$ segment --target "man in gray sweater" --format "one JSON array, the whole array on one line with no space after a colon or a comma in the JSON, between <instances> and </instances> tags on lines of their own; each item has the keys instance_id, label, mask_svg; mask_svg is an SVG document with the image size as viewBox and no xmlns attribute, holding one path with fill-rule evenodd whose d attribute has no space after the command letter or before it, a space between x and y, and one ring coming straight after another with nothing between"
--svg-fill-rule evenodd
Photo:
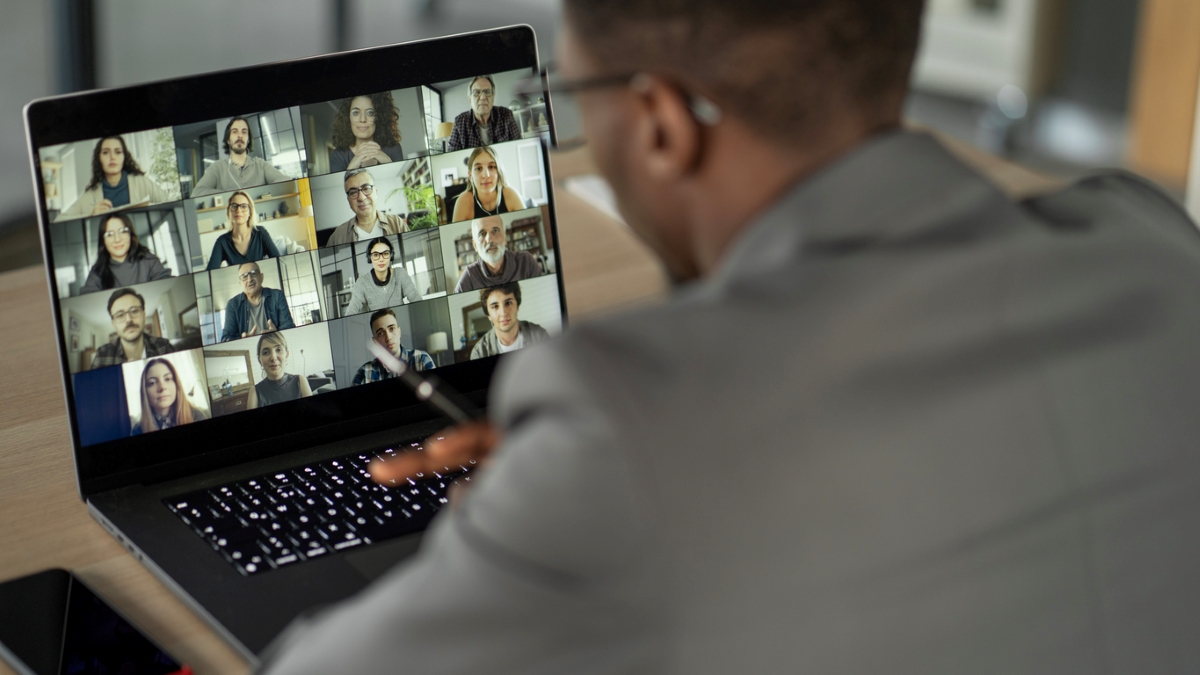
<instances>
[{"instance_id":1,"label":"man in gray sweater","mask_svg":"<svg viewBox=\"0 0 1200 675\"><path fill-rule=\"evenodd\" d=\"M471 353L472 360L514 351L547 340L550 336L544 328L537 324L519 319L518 315L521 302L521 289L517 281L483 289L480 293L481 301L492 327L474 346Z\"/></svg>"},{"instance_id":2,"label":"man in gray sweater","mask_svg":"<svg viewBox=\"0 0 1200 675\"><path fill-rule=\"evenodd\" d=\"M191 196L196 197L227 191L231 191L291 180L295 178L284 173L262 158L249 155L253 150L253 137L246 119L236 116L226 126L224 137L224 149L228 156L213 163L206 170L191 192Z\"/></svg>"},{"instance_id":3,"label":"man in gray sweater","mask_svg":"<svg viewBox=\"0 0 1200 675\"><path fill-rule=\"evenodd\" d=\"M422 300L422 295L403 266L393 266L392 262L395 257L392 243L383 235L372 240L368 246L367 259L371 266L371 272L359 276L352 290L352 296L345 314L352 314L376 310L399 305L403 302L413 303Z\"/></svg>"},{"instance_id":4,"label":"man in gray sweater","mask_svg":"<svg viewBox=\"0 0 1200 675\"><path fill-rule=\"evenodd\" d=\"M507 250L507 237L503 221L499 216L489 216L484 218L473 220L471 224L472 242L479 259L465 267L455 288L456 293L474 290L543 275L543 269L534 256L526 251L514 252Z\"/></svg>"}]
</instances>

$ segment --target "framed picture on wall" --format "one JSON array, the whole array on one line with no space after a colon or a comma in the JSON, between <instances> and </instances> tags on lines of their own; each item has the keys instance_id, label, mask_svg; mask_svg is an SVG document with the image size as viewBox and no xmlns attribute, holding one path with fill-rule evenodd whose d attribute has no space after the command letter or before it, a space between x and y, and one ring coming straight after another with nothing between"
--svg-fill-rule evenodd
<instances>
[{"instance_id":1,"label":"framed picture on wall","mask_svg":"<svg viewBox=\"0 0 1200 675\"><path fill-rule=\"evenodd\" d=\"M72 314L69 319L69 330L73 332L77 332L80 330L80 326L79 321L77 317Z\"/></svg>"},{"instance_id":2,"label":"framed picture on wall","mask_svg":"<svg viewBox=\"0 0 1200 675\"><path fill-rule=\"evenodd\" d=\"M70 352L79 352L79 335L74 333L70 334Z\"/></svg>"}]
</instances>

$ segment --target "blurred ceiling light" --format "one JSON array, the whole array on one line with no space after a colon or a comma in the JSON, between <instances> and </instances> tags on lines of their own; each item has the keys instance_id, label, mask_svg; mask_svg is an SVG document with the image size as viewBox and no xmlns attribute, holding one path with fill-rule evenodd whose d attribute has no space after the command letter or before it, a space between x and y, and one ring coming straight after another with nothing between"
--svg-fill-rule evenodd
<instances>
[{"instance_id":1,"label":"blurred ceiling light","mask_svg":"<svg viewBox=\"0 0 1200 675\"><path fill-rule=\"evenodd\" d=\"M1007 84L1000 89L997 95L996 101L1000 112L1010 119L1015 120L1025 117L1028 111L1028 98L1022 89L1012 84Z\"/></svg>"}]
</instances>

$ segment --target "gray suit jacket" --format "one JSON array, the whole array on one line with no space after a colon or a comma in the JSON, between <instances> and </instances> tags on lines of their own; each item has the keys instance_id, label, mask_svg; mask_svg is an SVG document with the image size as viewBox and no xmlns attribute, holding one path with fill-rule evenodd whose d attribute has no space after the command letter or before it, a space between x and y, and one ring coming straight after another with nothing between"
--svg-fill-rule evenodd
<instances>
[{"instance_id":1,"label":"gray suit jacket","mask_svg":"<svg viewBox=\"0 0 1200 675\"><path fill-rule=\"evenodd\" d=\"M292 630L271 672L554 673L1184 673L1200 669L1200 414L1200 234L1173 202L1135 177L1102 175L1055 194L1015 204L922 134L881 135L797 187L740 238L715 277L679 291L668 305L576 327L563 337L512 355L498 373L491 414L507 433L494 461L465 500L437 519L419 554L357 597Z\"/></svg>"}]
</instances>

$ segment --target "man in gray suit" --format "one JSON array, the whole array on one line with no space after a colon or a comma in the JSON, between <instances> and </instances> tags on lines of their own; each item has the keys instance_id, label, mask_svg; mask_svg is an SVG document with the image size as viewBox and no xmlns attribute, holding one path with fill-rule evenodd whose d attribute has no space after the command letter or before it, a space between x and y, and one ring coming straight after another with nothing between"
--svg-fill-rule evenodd
<instances>
[{"instance_id":1,"label":"man in gray suit","mask_svg":"<svg viewBox=\"0 0 1200 675\"><path fill-rule=\"evenodd\" d=\"M569 81L613 84L579 92L592 149L626 216L682 282L668 304L587 325L511 357L500 367L492 397L491 424L465 427L421 455L373 468L377 478L395 477L432 463L491 454L474 487L436 520L419 554L357 597L291 630L271 672L556 673L1185 673L1200 669L1200 454L1193 449L1200 434L1200 234L1171 200L1133 176L1094 177L1056 194L1014 203L930 138L898 129L919 22L920 1L567 0L560 60Z\"/></svg>"}]
</instances>

